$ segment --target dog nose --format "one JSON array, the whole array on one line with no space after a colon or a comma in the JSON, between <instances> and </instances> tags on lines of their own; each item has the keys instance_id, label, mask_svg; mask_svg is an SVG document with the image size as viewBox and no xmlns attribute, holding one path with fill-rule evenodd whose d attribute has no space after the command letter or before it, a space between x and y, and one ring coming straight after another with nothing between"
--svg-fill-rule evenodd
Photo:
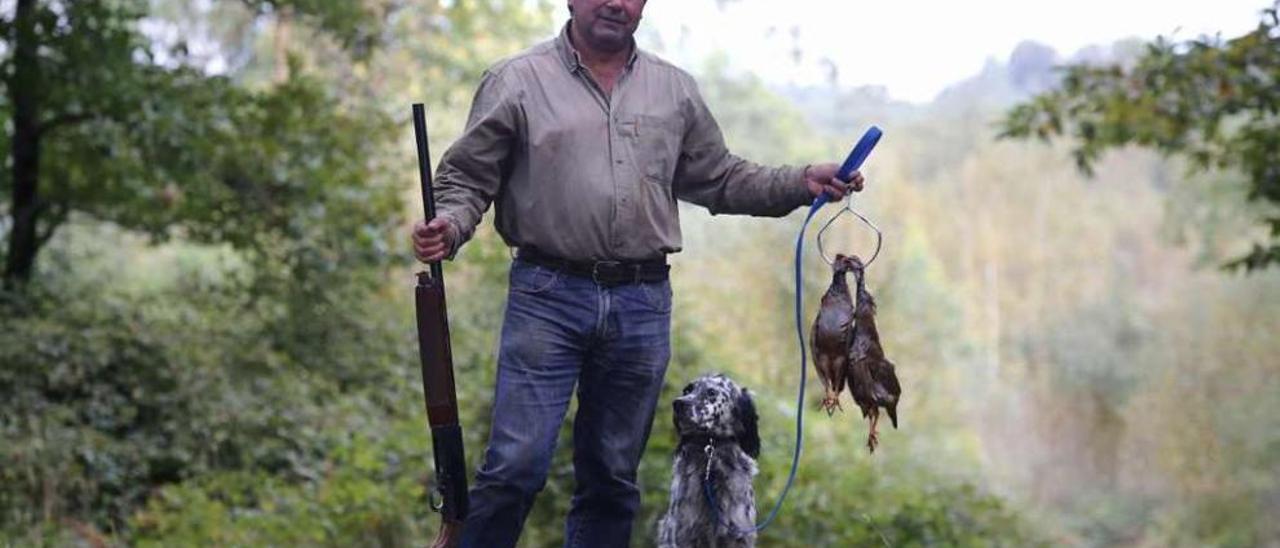
<instances>
[{"instance_id":1,"label":"dog nose","mask_svg":"<svg viewBox=\"0 0 1280 548\"><path fill-rule=\"evenodd\" d=\"M690 404L686 401L682 399L675 399L673 402L673 407L674 411L678 414L684 414L687 410Z\"/></svg>"}]
</instances>

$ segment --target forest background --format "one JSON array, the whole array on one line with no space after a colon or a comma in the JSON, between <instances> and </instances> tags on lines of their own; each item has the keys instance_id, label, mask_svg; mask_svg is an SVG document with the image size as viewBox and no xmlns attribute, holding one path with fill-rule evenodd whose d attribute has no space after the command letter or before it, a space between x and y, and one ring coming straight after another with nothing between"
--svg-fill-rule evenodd
<instances>
[{"instance_id":1,"label":"forest background","mask_svg":"<svg viewBox=\"0 0 1280 548\"><path fill-rule=\"evenodd\" d=\"M459 133L479 75L488 64L553 34L560 23L550 3L521 0L312 1L308 0L0 0L4 171L0 178L0 225L6 269L0 300L0 542L9 545L414 545L433 535L438 522L425 503L431 470L412 310L413 263L405 229L421 212L408 104L426 102L436 158ZM863 128L877 123L887 134L865 171L871 184L854 202L887 234L884 252L869 273L886 348L906 387L901 429L887 431L875 456L862 449L866 425L849 413L828 418L809 400L801 474L780 518L761 538L764 546L970 545L1253 546L1280 542L1280 275L1263 260L1251 270L1220 267L1268 241L1276 200L1256 196L1257 174L1136 139L1166 155L1111 140L1078 163L1094 135L1032 124L1035 112L1013 109L1061 88L1064 63L1132 68L1155 50L1137 40L1066 53L1030 41L924 104L893 102L880 87L774 86L732 67L726 52L690 65L734 152L767 163L839 160ZM663 401L703 372L726 372L757 392L764 448L756 487L761 507L771 505L786 479L797 389L791 251L801 214L781 220L719 217L682 205L685 251L675 257L674 353ZM447 269L455 362L469 459L473 468L485 438L509 254L488 223ZM636 544L650 545L667 496L674 436L664 403L642 466L643 510ZM572 485L567 424L548 483L529 519L522 546L559 546ZM871 235L853 223L837 225L832 247L869 250ZM829 278L816 254L808 254L804 299L814 304ZM675 46L642 29L640 43L662 54ZM1001 133L1065 134L1044 143L1002 138ZM1280 83L1278 63L1241 70Z\"/></svg>"}]
</instances>

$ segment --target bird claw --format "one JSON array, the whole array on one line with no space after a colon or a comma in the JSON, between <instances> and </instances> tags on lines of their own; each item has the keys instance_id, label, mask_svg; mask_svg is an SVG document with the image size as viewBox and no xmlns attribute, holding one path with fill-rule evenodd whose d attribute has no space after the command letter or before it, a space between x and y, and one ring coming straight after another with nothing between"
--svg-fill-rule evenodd
<instances>
[{"instance_id":1,"label":"bird claw","mask_svg":"<svg viewBox=\"0 0 1280 548\"><path fill-rule=\"evenodd\" d=\"M821 404L822 409L826 411L829 417L833 415L838 408L843 414L843 409L838 399L829 396L824 398Z\"/></svg>"},{"instance_id":2,"label":"bird claw","mask_svg":"<svg viewBox=\"0 0 1280 548\"><path fill-rule=\"evenodd\" d=\"M875 450L878 444L878 436L875 432L869 433L867 444L870 453L874 453Z\"/></svg>"}]
</instances>

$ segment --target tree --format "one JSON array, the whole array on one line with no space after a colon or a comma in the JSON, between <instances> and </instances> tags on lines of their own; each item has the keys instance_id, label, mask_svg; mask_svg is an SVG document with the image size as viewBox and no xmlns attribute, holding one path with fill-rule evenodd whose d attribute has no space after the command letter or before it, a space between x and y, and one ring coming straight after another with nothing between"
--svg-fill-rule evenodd
<instances>
[{"instance_id":1,"label":"tree","mask_svg":"<svg viewBox=\"0 0 1280 548\"><path fill-rule=\"evenodd\" d=\"M448 142L450 120L459 127L483 66L549 32L548 6L519 0L447 1L187 0L33 0L18 4L0 1L0 128L0 147L35 151L37 160L16 171L11 161L0 175L0 234L27 244L0 256L19 267L6 269L5 284L21 291L0 291L0 463L0 540L24 534L17 544L63 544L43 534L60 530L94 542L96 532L126 536L130 518L164 487L227 474L304 493L353 452L366 461L371 447L347 434L417 431L416 439L397 434L405 466L387 453L391 477L352 467L361 482L397 481L397 522L421 518L427 507L418 496L426 463L420 387L407 334L402 264L409 258L402 241L406 190L416 189L416 169L406 117L410 101L424 101L432 110L432 138ZM500 294L484 288L481 313L459 306L453 318L464 328L469 316L488 322L455 340L461 360L470 348L488 358ZM338 513L363 543L380 527L344 506ZM487 268L505 271L507 250L491 232ZM7 121L25 116L38 131L15 132ZM335 509L364 494L343 489ZM292 528L311 540L318 530L303 524ZM273 503L243 502L255 512ZM18 223L35 238L14 235Z\"/></svg>"},{"instance_id":2,"label":"tree","mask_svg":"<svg viewBox=\"0 0 1280 548\"><path fill-rule=\"evenodd\" d=\"M1038 137L1045 140L1055 136L1069 135L1077 141L1073 153L1077 166L1088 174L1104 151L1132 144L1154 149L1166 155L1187 159L1196 170L1236 170L1248 179L1248 201L1280 206L1280 104L1280 2L1265 10L1257 29L1230 40L1208 37L1181 43L1158 38L1130 65L1114 64L1107 66L1080 64L1066 66L1060 88L1039 95L1009 111L1002 123L1003 137ZM1255 270L1280 263L1280 213L1270 207L1263 220L1269 228L1269 239L1254 246L1251 252L1228 263L1227 267Z\"/></svg>"},{"instance_id":3,"label":"tree","mask_svg":"<svg viewBox=\"0 0 1280 548\"><path fill-rule=\"evenodd\" d=\"M340 188L360 187L371 166L357 160L390 135L386 117L351 111L313 81L298 73L268 89L253 92L237 86L229 77L208 74L191 62L185 42L162 45L140 30L151 6L146 0L17 0L11 18L0 17L0 28L5 40L0 77L7 101L0 102L0 121L12 121L6 139L12 160L0 186L11 199L3 285L14 288L31 278L39 251L74 212L167 238L179 228L195 239L258 249L273 238L296 242L315 235L298 227L330 225L299 223L290 206L301 203L323 206L328 199L341 199ZM242 4L255 12L286 11L322 30L355 51L372 43L370 28L378 13L359 2L322 3L299 0L243 0ZM347 199L341 204L385 216L390 199ZM368 219L345 210L325 220Z\"/></svg>"}]
</instances>

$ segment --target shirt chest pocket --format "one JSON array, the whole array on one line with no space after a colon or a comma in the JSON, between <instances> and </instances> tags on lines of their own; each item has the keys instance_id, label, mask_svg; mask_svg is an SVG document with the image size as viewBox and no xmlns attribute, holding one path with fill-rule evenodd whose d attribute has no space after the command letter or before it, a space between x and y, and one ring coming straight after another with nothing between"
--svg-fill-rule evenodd
<instances>
[{"instance_id":1,"label":"shirt chest pocket","mask_svg":"<svg viewBox=\"0 0 1280 548\"><path fill-rule=\"evenodd\" d=\"M646 180L664 184L671 184L683 137L683 125L679 119L659 116L639 114L635 115L624 121L624 127L629 126L629 147L634 165Z\"/></svg>"}]
</instances>

